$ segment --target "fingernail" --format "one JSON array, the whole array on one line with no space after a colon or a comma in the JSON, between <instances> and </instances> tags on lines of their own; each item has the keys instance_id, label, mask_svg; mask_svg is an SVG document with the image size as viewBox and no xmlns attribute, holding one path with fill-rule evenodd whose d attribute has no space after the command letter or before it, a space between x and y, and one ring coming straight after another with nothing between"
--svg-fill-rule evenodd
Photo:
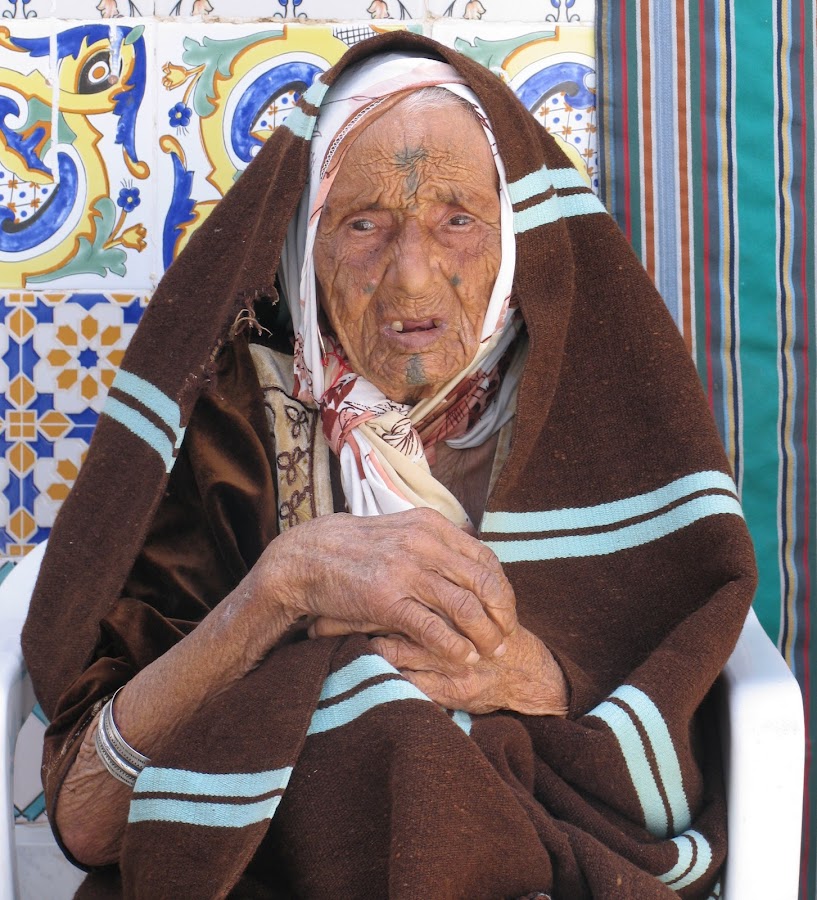
<instances>
[{"instance_id":1,"label":"fingernail","mask_svg":"<svg viewBox=\"0 0 817 900\"><path fill-rule=\"evenodd\" d=\"M472 666L477 664L480 660L479 654L475 651L471 651L466 659L466 665Z\"/></svg>"},{"instance_id":2,"label":"fingernail","mask_svg":"<svg viewBox=\"0 0 817 900\"><path fill-rule=\"evenodd\" d=\"M500 657L505 654L507 649L506 645L502 642L496 649L493 654L494 657Z\"/></svg>"}]
</instances>

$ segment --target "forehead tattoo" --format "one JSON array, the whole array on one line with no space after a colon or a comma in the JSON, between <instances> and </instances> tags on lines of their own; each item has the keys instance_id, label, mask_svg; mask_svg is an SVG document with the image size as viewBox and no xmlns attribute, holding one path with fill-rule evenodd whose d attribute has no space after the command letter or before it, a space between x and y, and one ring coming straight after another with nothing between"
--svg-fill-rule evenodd
<instances>
[{"instance_id":1,"label":"forehead tattoo","mask_svg":"<svg viewBox=\"0 0 817 900\"><path fill-rule=\"evenodd\" d=\"M402 150L395 153L394 159L398 169L404 173L405 179L406 194L410 196L416 193L420 179L420 164L427 159L428 154L426 150L422 148L414 148L404 147Z\"/></svg>"}]
</instances>

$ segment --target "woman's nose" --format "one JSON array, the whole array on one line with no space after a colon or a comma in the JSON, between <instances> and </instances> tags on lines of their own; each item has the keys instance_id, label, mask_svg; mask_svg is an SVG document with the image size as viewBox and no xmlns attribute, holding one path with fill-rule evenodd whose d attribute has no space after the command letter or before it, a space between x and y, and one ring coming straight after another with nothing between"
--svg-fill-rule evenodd
<instances>
[{"instance_id":1,"label":"woman's nose","mask_svg":"<svg viewBox=\"0 0 817 900\"><path fill-rule=\"evenodd\" d=\"M402 224L393 245L393 251L388 275L393 287L408 298L419 298L425 295L433 286L435 275L435 268L431 254L430 241L420 222L413 218L407 218Z\"/></svg>"}]
</instances>

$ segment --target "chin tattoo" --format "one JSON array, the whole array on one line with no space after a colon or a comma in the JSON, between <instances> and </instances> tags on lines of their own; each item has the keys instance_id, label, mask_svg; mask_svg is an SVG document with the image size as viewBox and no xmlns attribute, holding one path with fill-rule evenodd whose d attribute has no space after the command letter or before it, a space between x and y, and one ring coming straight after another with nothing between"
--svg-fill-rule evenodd
<instances>
[{"instance_id":1,"label":"chin tattoo","mask_svg":"<svg viewBox=\"0 0 817 900\"><path fill-rule=\"evenodd\" d=\"M410 359L406 367L406 382L410 385L422 385L427 383L427 379L423 366L422 361L419 355L413 355Z\"/></svg>"}]
</instances>

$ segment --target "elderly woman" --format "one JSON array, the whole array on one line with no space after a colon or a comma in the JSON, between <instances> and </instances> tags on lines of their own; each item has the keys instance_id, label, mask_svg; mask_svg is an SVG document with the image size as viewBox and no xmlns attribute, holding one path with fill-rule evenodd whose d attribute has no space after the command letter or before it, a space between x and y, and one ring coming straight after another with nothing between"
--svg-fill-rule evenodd
<instances>
[{"instance_id":1,"label":"elderly woman","mask_svg":"<svg viewBox=\"0 0 817 900\"><path fill-rule=\"evenodd\" d=\"M685 349L654 290L602 208L547 135L492 74L425 38L395 33L359 45L312 87L166 275L124 360L79 480L55 528L23 641L38 694L51 719L43 769L51 821L66 852L91 871L80 896L173 897L596 897L714 897L727 845L717 743L701 705L735 641L753 589L753 556L726 463ZM276 275L293 317L294 349L262 325Z\"/></svg>"}]
</instances>

